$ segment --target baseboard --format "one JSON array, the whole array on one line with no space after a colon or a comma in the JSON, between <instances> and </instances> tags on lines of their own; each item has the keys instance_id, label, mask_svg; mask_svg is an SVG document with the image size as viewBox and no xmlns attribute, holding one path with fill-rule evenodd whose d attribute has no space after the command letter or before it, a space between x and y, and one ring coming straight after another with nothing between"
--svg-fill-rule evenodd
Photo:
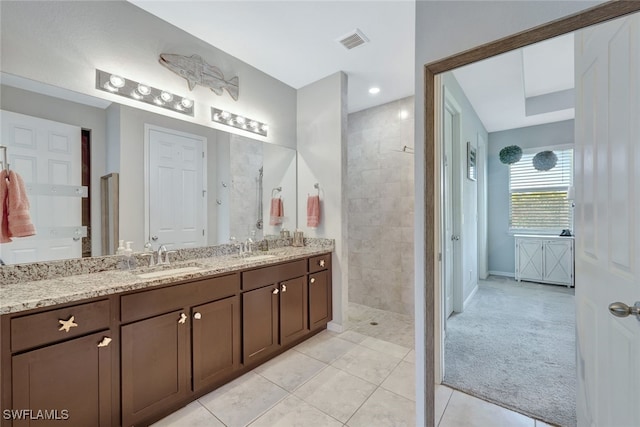
<instances>
[{"instance_id":1,"label":"baseboard","mask_svg":"<svg viewBox=\"0 0 640 427\"><path fill-rule=\"evenodd\" d=\"M465 300L463 303L463 311L465 310L468 304L472 299L478 290L478 285L476 284L473 289L469 295Z\"/></svg>"},{"instance_id":2,"label":"baseboard","mask_svg":"<svg viewBox=\"0 0 640 427\"><path fill-rule=\"evenodd\" d=\"M327 325L327 330L338 333L342 333L344 330L343 326L334 322L329 322Z\"/></svg>"},{"instance_id":3,"label":"baseboard","mask_svg":"<svg viewBox=\"0 0 640 427\"><path fill-rule=\"evenodd\" d=\"M515 278L515 273L511 272L505 272L501 271L489 270L489 274L492 275L508 277Z\"/></svg>"}]
</instances>

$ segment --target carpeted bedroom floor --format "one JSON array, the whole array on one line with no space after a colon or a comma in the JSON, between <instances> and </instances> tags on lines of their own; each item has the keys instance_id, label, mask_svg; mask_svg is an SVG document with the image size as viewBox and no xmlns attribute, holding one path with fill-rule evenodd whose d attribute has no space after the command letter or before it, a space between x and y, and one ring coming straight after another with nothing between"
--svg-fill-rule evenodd
<instances>
[{"instance_id":1,"label":"carpeted bedroom floor","mask_svg":"<svg viewBox=\"0 0 640 427\"><path fill-rule=\"evenodd\" d=\"M490 276L488 280L479 282L479 289L463 313L451 315L447 322L445 349L445 371L444 384L464 392L501 405L551 424L572 427L576 425L575 402L576 391L574 290L561 286L519 282L506 278Z\"/></svg>"}]
</instances>

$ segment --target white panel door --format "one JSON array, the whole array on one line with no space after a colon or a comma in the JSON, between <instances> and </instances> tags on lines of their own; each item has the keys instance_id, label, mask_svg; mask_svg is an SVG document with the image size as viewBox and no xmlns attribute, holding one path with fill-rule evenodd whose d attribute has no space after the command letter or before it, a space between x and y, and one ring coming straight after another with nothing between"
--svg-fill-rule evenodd
<instances>
[{"instance_id":1,"label":"white panel door","mask_svg":"<svg viewBox=\"0 0 640 427\"><path fill-rule=\"evenodd\" d=\"M609 313L608 304L618 301L631 305L640 300L640 34L640 17L636 15L576 32L576 144L575 149L576 221L576 278L578 402L578 426L605 426L628 427L640 425L640 322L633 316L618 318Z\"/></svg>"},{"instance_id":2,"label":"white panel door","mask_svg":"<svg viewBox=\"0 0 640 427\"><path fill-rule=\"evenodd\" d=\"M81 128L65 124L1 110L2 144L8 147L7 153L11 169L17 172L24 179L30 205L30 215L36 229L36 236L21 238L14 238L12 242L0 245L0 256L6 264L11 264L82 257L82 237L87 234L82 225L81 196L86 195L86 188L81 188Z\"/></svg>"},{"instance_id":3,"label":"white panel door","mask_svg":"<svg viewBox=\"0 0 640 427\"><path fill-rule=\"evenodd\" d=\"M206 231L205 175L204 148L207 138L148 126L149 166L148 186L149 190L149 238L158 245L162 244L174 249L205 246L207 244Z\"/></svg>"},{"instance_id":4,"label":"white panel door","mask_svg":"<svg viewBox=\"0 0 640 427\"><path fill-rule=\"evenodd\" d=\"M444 139L444 207L445 235L443 240L445 251L443 263L444 263L445 303L445 319L449 317L453 312L453 290L454 270L453 266L455 261L454 252L454 212L453 195L452 191L453 187L453 176L451 164L453 157L453 152L452 148L453 140L453 116L450 110L446 108L444 110L444 123L443 127Z\"/></svg>"}]
</instances>

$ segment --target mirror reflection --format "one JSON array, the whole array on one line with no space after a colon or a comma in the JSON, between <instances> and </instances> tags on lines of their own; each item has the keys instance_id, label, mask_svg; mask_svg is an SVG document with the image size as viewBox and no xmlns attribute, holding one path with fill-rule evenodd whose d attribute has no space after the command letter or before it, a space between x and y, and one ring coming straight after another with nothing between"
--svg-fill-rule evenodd
<instances>
[{"instance_id":1,"label":"mirror reflection","mask_svg":"<svg viewBox=\"0 0 640 427\"><path fill-rule=\"evenodd\" d=\"M162 244L172 249L227 243L231 237L242 240L280 234L281 229L296 229L296 151L291 148L263 142L158 114L53 87L2 73L1 99L2 145L7 146L7 159L11 169L23 176L29 197L31 218L36 228L37 236L21 238L0 245L0 258L7 264L114 254L119 240L130 241L133 251L141 251L148 241L156 248ZM271 198L280 198L283 209L278 221L271 221ZM114 211L114 194L118 203Z\"/></svg>"}]
</instances>

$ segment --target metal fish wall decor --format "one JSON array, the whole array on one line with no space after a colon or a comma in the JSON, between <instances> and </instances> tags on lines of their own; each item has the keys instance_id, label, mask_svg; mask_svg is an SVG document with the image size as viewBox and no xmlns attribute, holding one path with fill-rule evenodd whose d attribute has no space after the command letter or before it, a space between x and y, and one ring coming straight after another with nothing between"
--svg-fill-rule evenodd
<instances>
[{"instance_id":1,"label":"metal fish wall decor","mask_svg":"<svg viewBox=\"0 0 640 427\"><path fill-rule=\"evenodd\" d=\"M168 54L162 53L159 60L160 64L187 80L190 91L198 84L209 88L218 95L222 95L224 89L226 89L230 96L237 101L239 93L239 78L236 76L226 81L220 69L214 66L208 64L198 55L187 56L175 54Z\"/></svg>"}]
</instances>

